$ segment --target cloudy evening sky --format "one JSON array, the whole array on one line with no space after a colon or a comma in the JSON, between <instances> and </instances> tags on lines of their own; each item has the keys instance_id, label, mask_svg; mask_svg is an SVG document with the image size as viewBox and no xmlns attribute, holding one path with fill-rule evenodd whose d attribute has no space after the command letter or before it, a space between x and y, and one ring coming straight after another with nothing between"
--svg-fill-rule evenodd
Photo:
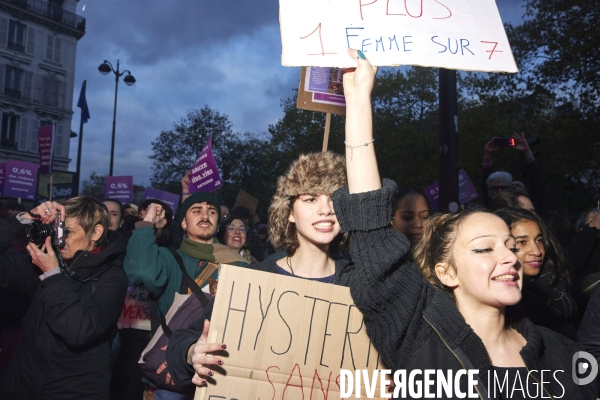
<instances>
[{"instance_id":1,"label":"cloudy evening sky","mask_svg":"<svg viewBox=\"0 0 600 400\"><path fill-rule=\"evenodd\" d=\"M106 59L115 65L119 59L121 69L129 69L138 81L133 87L126 86L121 79L118 96L114 175L134 175L134 183L149 186L151 174L151 143L163 129L170 129L175 121L184 116L188 110L201 108L206 105L229 116L235 132L266 132L268 127L283 116L280 101L293 95L293 89L298 87L299 68L282 67L277 0L229 1L160 0L80 0L76 12L87 19L86 35L78 42L72 130L79 133L79 110L76 106L82 81L87 80L87 99L92 118L84 126L82 168L82 181L94 172L108 175L114 99L114 75L101 75L96 68ZM498 6L503 20L519 24L523 11L523 0L498 0ZM70 170L75 171L78 139L72 139L70 151Z\"/></svg>"}]
</instances>

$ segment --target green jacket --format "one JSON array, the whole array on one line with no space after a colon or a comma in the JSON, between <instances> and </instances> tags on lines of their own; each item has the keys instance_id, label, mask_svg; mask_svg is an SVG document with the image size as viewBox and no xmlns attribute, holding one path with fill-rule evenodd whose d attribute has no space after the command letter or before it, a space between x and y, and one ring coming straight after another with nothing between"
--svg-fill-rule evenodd
<instances>
[{"instance_id":1,"label":"green jacket","mask_svg":"<svg viewBox=\"0 0 600 400\"><path fill-rule=\"evenodd\" d=\"M180 289L182 274L177 262L169 250L156 244L153 227L146 223L138 223L137 227L129 240L124 265L124 269L131 284L136 285L143 285L153 294L157 297L160 310L165 316L173 301L175 293ZM190 240L186 235L178 252L181 256L187 273L194 279L199 275L208 262L215 262L243 266L247 265L244 259L226 246L219 244L217 240L212 244L203 244ZM217 279L217 270L210 278Z\"/></svg>"}]
</instances>

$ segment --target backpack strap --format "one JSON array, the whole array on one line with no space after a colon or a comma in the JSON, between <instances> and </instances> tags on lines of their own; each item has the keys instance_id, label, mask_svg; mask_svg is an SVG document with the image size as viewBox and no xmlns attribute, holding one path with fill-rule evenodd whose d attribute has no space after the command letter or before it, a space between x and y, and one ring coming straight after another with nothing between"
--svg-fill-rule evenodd
<instances>
[{"instance_id":1,"label":"backpack strap","mask_svg":"<svg viewBox=\"0 0 600 400\"><path fill-rule=\"evenodd\" d=\"M182 273L182 282L180 290L180 294L188 294L184 284L191 289L193 293L200 302L203 307L207 306L209 302L199 285L202 285L217 268L209 268L213 263L209 263L202 271L198 278L203 277L207 272L208 274L204 280L198 280L199 284L193 279L189 275L186 270L180 254L174 248L168 248L174 257ZM169 339L172 335L172 330L168 327L165 316L158 307L161 326L165 334Z\"/></svg>"}]
</instances>

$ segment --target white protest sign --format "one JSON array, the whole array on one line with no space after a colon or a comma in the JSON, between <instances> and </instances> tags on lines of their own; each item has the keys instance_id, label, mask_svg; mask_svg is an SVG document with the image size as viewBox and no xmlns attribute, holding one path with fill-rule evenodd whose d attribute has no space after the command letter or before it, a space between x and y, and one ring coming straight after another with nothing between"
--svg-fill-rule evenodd
<instances>
[{"instance_id":1,"label":"white protest sign","mask_svg":"<svg viewBox=\"0 0 600 400\"><path fill-rule=\"evenodd\" d=\"M282 65L287 66L353 67L357 64L347 54L346 48L354 48L362 51L374 66L414 65L462 70L514 73L518 71L496 4L494 0L316 0L280 0L280 23L282 42Z\"/></svg>"}]
</instances>

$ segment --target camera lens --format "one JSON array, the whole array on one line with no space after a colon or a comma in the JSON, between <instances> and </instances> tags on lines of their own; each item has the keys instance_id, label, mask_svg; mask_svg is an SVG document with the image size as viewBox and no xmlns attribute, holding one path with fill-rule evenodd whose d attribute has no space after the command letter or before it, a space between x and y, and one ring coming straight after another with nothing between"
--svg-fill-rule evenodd
<instances>
[{"instance_id":1,"label":"camera lens","mask_svg":"<svg viewBox=\"0 0 600 400\"><path fill-rule=\"evenodd\" d=\"M27 237L29 241L37 245L43 245L49 233L46 226L39 223L35 223L27 229Z\"/></svg>"}]
</instances>

